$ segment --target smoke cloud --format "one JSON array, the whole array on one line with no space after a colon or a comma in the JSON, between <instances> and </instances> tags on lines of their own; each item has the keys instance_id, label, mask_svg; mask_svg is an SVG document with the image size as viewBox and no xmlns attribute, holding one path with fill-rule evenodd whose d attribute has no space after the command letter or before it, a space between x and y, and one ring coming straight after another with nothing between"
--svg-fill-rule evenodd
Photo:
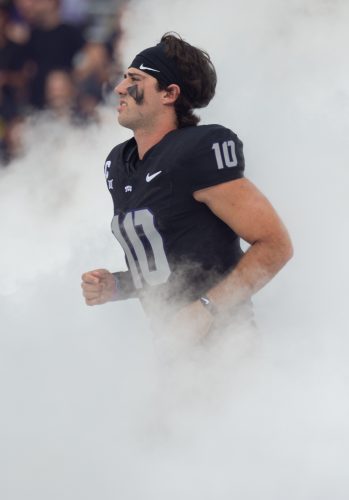
<instances>
[{"instance_id":1,"label":"smoke cloud","mask_svg":"<svg viewBox=\"0 0 349 500\"><path fill-rule=\"evenodd\" d=\"M348 499L349 491L346 460L349 451L348 348L348 323L346 309L349 293L347 220L349 183L347 168L347 134L349 122L349 71L347 61L349 6L344 0L295 0L287 3L274 0L199 2L134 0L124 20L125 68L136 52L157 42L163 33L173 29L193 44L208 50L216 66L219 82L216 97L207 110L200 111L203 123L220 123L233 129L245 143L246 175L268 196L289 228L296 249L293 261L254 299L260 339L256 342L247 336L223 336L175 361L162 356L138 302L130 301L87 309L80 294L80 275L87 270L104 266L112 270L125 268L123 254L111 234L112 203L105 186L103 163L111 148L130 134L118 126L114 110L103 110L103 124L80 131L62 123L31 122L26 129L26 154L0 173L1 244L0 249L0 395L0 495L3 500L59 500L96 499L151 500L169 499L309 500Z\"/></svg>"}]
</instances>

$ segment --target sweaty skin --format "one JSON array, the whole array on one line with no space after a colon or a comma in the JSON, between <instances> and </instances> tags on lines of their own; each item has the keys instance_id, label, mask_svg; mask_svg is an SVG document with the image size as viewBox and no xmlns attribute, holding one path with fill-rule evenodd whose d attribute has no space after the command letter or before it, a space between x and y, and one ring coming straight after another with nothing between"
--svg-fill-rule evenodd
<instances>
[{"instance_id":1,"label":"sweaty skin","mask_svg":"<svg viewBox=\"0 0 349 500\"><path fill-rule=\"evenodd\" d=\"M133 85L127 88L127 90L128 94L134 99L137 105L141 105L143 103L144 99L144 92L139 90L137 85Z\"/></svg>"}]
</instances>

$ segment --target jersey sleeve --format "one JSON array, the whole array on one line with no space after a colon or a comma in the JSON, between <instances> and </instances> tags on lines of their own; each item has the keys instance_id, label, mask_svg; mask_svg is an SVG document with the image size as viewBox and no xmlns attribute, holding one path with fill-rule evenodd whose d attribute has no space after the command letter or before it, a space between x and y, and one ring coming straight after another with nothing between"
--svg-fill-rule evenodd
<instances>
[{"instance_id":1,"label":"jersey sleeve","mask_svg":"<svg viewBox=\"0 0 349 500\"><path fill-rule=\"evenodd\" d=\"M116 283L117 293L117 297L115 300L119 301L120 300L124 300L138 297L138 292L135 288L130 271L121 271L112 273L114 276Z\"/></svg>"},{"instance_id":2,"label":"jersey sleeve","mask_svg":"<svg viewBox=\"0 0 349 500\"><path fill-rule=\"evenodd\" d=\"M236 134L224 127L217 127L200 140L196 146L196 150L189 160L187 167L190 180L190 186L192 192L205 188L237 179L244 177L244 169L245 165L243 151L243 144Z\"/></svg>"}]
</instances>

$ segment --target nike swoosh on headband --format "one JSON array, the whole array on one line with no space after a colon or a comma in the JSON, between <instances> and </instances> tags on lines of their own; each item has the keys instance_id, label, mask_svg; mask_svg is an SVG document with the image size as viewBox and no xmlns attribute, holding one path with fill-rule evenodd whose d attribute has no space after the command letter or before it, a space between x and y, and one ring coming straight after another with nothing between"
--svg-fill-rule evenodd
<instances>
[{"instance_id":1,"label":"nike swoosh on headband","mask_svg":"<svg viewBox=\"0 0 349 500\"><path fill-rule=\"evenodd\" d=\"M158 70L148 67L144 66L143 63L142 63L139 68L141 70L147 70L156 72L160 72L160 70Z\"/></svg>"}]
</instances>

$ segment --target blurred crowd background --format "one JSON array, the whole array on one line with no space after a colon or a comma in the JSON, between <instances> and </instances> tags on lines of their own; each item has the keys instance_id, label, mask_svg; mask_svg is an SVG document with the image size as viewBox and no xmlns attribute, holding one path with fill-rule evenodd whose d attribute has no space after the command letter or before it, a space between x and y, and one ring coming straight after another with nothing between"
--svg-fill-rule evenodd
<instances>
[{"instance_id":1,"label":"blurred crowd background","mask_svg":"<svg viewBox=\"0 0 349 500\"><path fill-rule=\"evenodd\" d=\"M120 21L128 0L0 0L0 165L5 166L22 152L21 138L23 126L27 117L35 113L45 113L52 119L65 119L77 126L84 126L92 122L99 122L98 105L106 99L122 71L119 61L120 42L122 34Z\"/></svg>"}]
</instances>

